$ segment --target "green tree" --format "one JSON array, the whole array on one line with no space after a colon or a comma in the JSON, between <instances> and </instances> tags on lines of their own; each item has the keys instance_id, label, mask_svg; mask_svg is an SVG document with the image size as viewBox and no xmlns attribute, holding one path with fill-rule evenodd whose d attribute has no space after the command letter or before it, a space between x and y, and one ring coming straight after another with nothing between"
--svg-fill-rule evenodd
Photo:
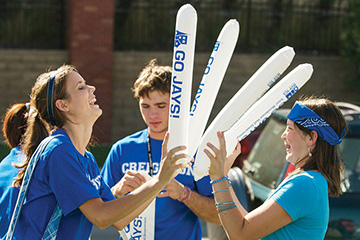
<instances>
[{"instance_id":1,"label":"green tree","mask_svg":"<svg viewBox=\"0 0 360 240\"><path fill-rule=\"evenodd\" d=\"M343 31L341 37L343 44L343 50L342 54L350 63L354 65L355 69L354 73L348 78L349 87L356 89L360 92L360 23L360 1L356 0L348 0L349 6L349 13L345 19Z\"/></svg>"}]
</instances>

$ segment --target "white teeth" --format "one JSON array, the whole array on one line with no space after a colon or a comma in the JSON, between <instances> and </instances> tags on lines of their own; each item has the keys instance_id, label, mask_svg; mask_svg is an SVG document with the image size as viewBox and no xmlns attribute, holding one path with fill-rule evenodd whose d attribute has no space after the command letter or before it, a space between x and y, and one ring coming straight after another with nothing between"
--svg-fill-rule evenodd
<instances>
[{"instance_id":1,"label":"white teeth","mask_svg":"<svg viewBox=\"0 0 360 240\"><path fill-rule=\"evenodd\" d=\"M91 99L89 103L92 104L94 104L96 102L96 98L92 98L94 99Z\"/></svg>"}]
</instances>

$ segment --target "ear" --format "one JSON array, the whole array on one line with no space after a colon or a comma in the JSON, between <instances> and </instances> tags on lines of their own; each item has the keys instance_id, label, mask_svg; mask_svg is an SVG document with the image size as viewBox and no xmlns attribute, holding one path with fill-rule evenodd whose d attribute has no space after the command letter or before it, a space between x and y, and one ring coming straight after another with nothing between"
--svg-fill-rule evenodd
<instances>
[{"instance_id":1,"label":"ear","mask_svg":"<svg viewBox=\"0 0 360 240\"><path fill-rule=\"evenodd\" d=\"M65 102L63 102L65 101L61 99L57 99L55 103L55 105L60 111L67 112L69 110Z\"/></svg>"},{"instance_id":2,"label":"ear","mask_svg":"<svg viewBox=\"0 0 360 240\"><path fill-rule=\"evenodd\" d=\"M315 144L318 138L318 133L314 130L312 130L310 134L309 142L308 142L310 146Z\"/></svg>"}]
</instances>

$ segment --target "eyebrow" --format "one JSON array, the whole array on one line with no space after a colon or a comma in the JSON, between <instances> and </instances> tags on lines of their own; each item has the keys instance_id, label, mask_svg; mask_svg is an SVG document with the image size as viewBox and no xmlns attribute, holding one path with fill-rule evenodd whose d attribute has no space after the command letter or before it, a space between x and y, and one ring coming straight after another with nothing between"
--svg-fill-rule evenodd
<instances>
[{"instance_id":1,"label":"eyebrow","mask_svg":"<svg viewBox=\"0 0 360 240\"><path fill-rule=\"evenodd\" d=\"M160 105L166 105L169 103L164 102L161 102L153 104L157 106ZM151 104L145 103L141 103L141 105L149 105Z\"/></svg>"},{"instance_id":2,"label":"eyebrow","mask_svg":"<svg viewBox=\"0 0 360 240\"><path fill-rule=\"evenodd\" d=\"M79 80L76 84L77 87L78 85L83 83L86 84L86 81L84 80Z\"/></svg>"}]
</instances>

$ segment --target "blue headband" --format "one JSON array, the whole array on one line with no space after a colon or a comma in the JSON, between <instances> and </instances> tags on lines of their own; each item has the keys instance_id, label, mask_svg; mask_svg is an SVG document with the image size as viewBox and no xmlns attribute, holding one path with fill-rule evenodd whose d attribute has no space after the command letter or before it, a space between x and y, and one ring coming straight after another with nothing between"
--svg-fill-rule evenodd
<instances>
[{"instance_id":1,"label":"blue headband","mask_svg":"<svg viewBox=\"0 0 360 240\"><path fill-rule=\"evenodd\" d=\"M338 135L328 123L313 111L309 108L302 104L296 101L292 109L288 115L287 118L308 129L316 131L321 139L322 139L331 145L336 145L341 143L343 138L345 134L346 125L340 137Z\"/></svg>"},{"instance_id":2,"label":"blue headband","mask_svg":"<svg viewBox=\"0 0 360 240\"><path fill-rule=\"evenodd\" d=\"M56 125L56 123L53 111L53 95L55 80L57 71L52 71L50 77L48 84L47 93L47 112L50 119L50 123L54 126Z\"/></svg>"}]
</instances>

